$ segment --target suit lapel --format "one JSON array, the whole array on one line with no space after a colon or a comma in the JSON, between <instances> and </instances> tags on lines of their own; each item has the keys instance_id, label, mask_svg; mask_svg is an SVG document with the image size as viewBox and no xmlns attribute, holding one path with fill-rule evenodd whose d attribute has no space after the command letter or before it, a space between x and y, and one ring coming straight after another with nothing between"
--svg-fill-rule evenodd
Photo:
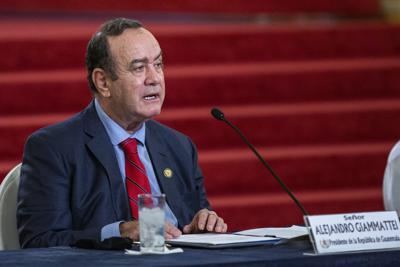
<instances>
[{"instance_id":1,"label":"suit lapel","mask_svg":"<svg viewBox=\"0 0 400 267\"><path fill-rule=\"evenodd\" d=\"M110 141L106 131L97 114L95 108L93 101L90 106L87 108L83 118L84 122L84 130L88 136L86 143L88 148L102 165L106 172L111 190L111 194L114 210L117 218L121 219L130 217L129 209L124 187L122 182L121 175L116 157L114 151L114 149Z\"/></svg>"},{"instance_id":2,"label":"suit lapel","mask_svg":"<svg viewBox=\"0 0 400 267\"><path fill-rule=\"evenodd\" d=\"M176 170L175 171L173 166L175 166L172 161L167 148L166 147L166 143L160 133L159 133L153 129L152 124L155 122L149 121L146 124L146 145L154 170L159 184L162 192L166 195L168 204L176 217L180 222L184 218L183 209L180 208L181 204L179 190L176 189L177 185L177 177L173 177ZM170 177L164 174L164 171L169 169L172 170L173 175Z\"/></svg>"}]
</instances>

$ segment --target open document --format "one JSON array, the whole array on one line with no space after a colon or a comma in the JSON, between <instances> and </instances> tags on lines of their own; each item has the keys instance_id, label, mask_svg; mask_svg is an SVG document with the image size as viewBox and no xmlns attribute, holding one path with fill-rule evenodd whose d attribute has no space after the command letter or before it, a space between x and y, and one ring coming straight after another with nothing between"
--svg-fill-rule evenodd
<instances>
[{"instance_id":1,"label":"open document","mask_svg":"<svg viewBox=\"0 0 400 267\"><path fill-rule=\"evenodd\" d=\"M308 231L306 226L300 226L294 225L290 227L268 228L259 228L246 230L234 233L240 235L252 236L263 237L272 237L288 239L298 238L299 237L308 235Z\"/></svg>"},{"instance_id":2,"label":"open document","mask_svg":"<svg viewBox=\"0 0 400 267\"><path fill-rule=\"evenodd\" d=\"M193 234L183 235L176 239L168 240L167 243L177 246L186 246L199 247L212 248L235 247L254 246L268 244L274 244L278 242L282 239L290 239L308 235L307 227L295 226L291 227L283 228L263 228L253 229L227 234L208 233L206 234Z\"/></svg>"},{"instance_id":3,"label":"open document","mask_svg":"<svg viewBox=\"0 0 400 267\"><path fill-rule=\"evenodd\" d=\"M280 240L279 238L267 237L260 237L230 234L205 233L207 234L190 234L182 235L178 238L165 241L169 244L176 246L189 246L193 247L216 248L232 247L247 246L252 246L264 244L273 243L272 244Z\"/></svg>"}]
</instances>

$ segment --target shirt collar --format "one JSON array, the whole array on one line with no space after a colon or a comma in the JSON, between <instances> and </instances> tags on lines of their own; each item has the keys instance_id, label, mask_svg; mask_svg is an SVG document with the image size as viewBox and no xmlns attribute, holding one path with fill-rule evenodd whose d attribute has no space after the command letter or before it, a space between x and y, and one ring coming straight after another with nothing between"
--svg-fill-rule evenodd
<instances>
[{"instance_id":1,"label":"shirt collar","mask_svg":"<svg viewBox=\"0 0 400 267\"><path fill-rule=\"evenodd\" d=\"M145 143L145 122L143 122L138 130L131 134L126 131L118 124L105 113L101 106L98 102L96 97L94 101L95 103L95 107L96 111L110 138L111 142L114 146L118 146L121 142L128 138L136 138L143 146Z\"/></svg>"}]
</instances>

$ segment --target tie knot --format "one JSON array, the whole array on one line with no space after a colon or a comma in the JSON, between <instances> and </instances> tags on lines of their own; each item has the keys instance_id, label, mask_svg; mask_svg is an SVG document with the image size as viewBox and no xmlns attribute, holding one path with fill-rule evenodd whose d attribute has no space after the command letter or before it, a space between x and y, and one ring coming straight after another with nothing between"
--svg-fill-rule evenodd
<instances>
[{"instance_id":1,"label":"tie knot","mask_svg":"<svg viewBox=\"0 0 400 267\"><path fill-rule=\"evenodd\" d=\"M137 143L138 143L136 139L134 138L128 138L119 144L121 145L121 146L124 151L125 154L137 154Z\"/></svg>"}]
</instances>

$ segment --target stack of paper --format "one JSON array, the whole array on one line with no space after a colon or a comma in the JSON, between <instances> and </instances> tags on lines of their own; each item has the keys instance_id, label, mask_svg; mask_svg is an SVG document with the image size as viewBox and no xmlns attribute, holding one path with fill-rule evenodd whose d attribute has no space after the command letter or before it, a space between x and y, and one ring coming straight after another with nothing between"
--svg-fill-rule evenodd
<instances>
[{"instance_id":1,"label":"stack of paper","mask_svg":"<svg viewBox=\"0 0 400 267\"><path fill-rule=\"evenodd\" d=\"M251 246L263 244L272 243L279 241L279 238L267 237L260 237L250 236L231 234L224 234L209 233L205 234L190 234L182 235L178 238L165 241L168 243L175 246L189 246L198 247L217 248L228 247L247 246Z\"/></svg>"},{"instance_id":2,"label":"stack of paper","mask_svg":"<svg viewBox=\"0 0 400 267\"><path fill-rule=\"evenodd\" d=\"M285 228L263 228L253 229L237 232L230 234L218 234L214 233L200 234L191 234L183 235L178 238L166 241L170 244L176 246L191 246L196 247L219 248L228 247L251 246L269 244L274 244L283 239L290 239L308 235L307 227L295 226Z\"/></svg>"},{"instance_id":3,"label":"stack of paper","mask_svg":"<svg viewBox=\"0 0 400 267\"><path fill-rule=\"evenodd\" d=\"M256 236L273 237L289 239L296 238L302 236L308 235L308 231L307 228L308 227L292 225L294 226L283 228L259 228L246 230L234 233L239 235Z\"/></svg>"}]
</instances>

